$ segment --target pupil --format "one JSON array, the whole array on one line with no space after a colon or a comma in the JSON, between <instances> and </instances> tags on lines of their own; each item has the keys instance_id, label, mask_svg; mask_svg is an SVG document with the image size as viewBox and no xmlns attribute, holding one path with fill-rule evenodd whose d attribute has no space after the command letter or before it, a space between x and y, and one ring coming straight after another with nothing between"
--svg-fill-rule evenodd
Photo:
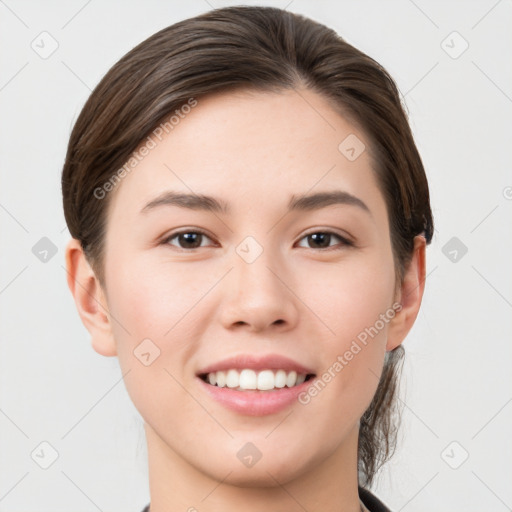
<instances>
[{"instance_id":1,"label":"pupil","mask_svg":"<svg viewBox=\"0 0 512 512\"><path fill-rule=\"evenodd\" d=\"M180 235L181 241L184 241L186 246L187 244L189 248L191 243L194 247L198 246L201 244L197 245L197 237L198 237L202 236L198 233L186 233Z\"/></svg>"},{"instance_id":2,"label":"pupil","mask_svg":"<svg viewBox=\"0 0 512 512\"><path fill-rule=\"evenodd\" d=\"M315 233L309 236L312 238L315 244L319 245L323 247L329 247L330 235L326 233ZM323 241L324 243L321 242Z\"/></svg>"}]
</instances>

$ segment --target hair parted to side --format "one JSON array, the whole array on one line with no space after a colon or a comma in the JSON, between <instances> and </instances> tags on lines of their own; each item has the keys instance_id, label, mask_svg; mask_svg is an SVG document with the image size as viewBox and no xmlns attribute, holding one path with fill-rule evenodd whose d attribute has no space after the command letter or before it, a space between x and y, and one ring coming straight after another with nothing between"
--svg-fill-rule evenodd
<instances>
[{"instance_id":1,"label":"hair parted to side","mask_svg":"<svg viewBox=\"0 0 512 512\"><path fill-rule=\"evenodd\" d=\"M400 284L412 256L415 235L423 235L429 245L434 234L427 179L394 81L380 64L343 40L335 31L306 17L272 7L233 6L214 10L179 22L156 33L132 49L111 68L93 91L83 108L72 130L62 173L62 186L64 213L71 236L79 240L90 264L101 284L105 285L103 262L109 193L100 199L95 191L106 183L129 159L145 138L167 117L194 98L198 101L204 95L238 89L274 92L305 87L323 96L344 116L359 127L368 139L375 173L387 206L397 283ZM358 450L359 485L370 486L379 467L391 457L395 447L399 416L397 393L399 366L405 352L401 345L387 354L377 391L372 402L361 419Z\"/></svg>"}]
</instances>

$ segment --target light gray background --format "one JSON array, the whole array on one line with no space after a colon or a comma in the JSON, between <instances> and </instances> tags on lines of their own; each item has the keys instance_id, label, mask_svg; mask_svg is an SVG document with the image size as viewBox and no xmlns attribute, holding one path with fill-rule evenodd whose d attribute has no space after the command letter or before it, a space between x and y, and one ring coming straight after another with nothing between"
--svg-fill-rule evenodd
<instances>
[{"instance_id":1,"label":"light gray background","mask_svg":"<svg viewBox=\"0 0 512 512\"><path fill-rule=\"evenodd\" d=\"M510 153L512 133L511 1L320 1L285 0L265 3L307 15L337 30L344 38L382 63L396 80L406 102L417 143L425 163L430 184L437 232L428 251L428 275L422 311L404 346L407 352L402 390L405 407L399 447L394 459L382 470L375 491L394 511L501 512L512 508L512 388L511 384L512 234L512 180ZM88 333L80 321L66 283L64 249L69 237L61 206L60 175L70 129L89 93L109 68L134 45L165 26L213 8L238 3L215 1L28 1L0 0L0 61L1 151L0 223L2 242L0 285L0 511L140 511L149 500L145 443L141 420L125 390L117 360L100 356L91 348ZM45 60L31 48L32 40L41 47L42 31L47 31L58 43L58 49ZM50 238L58 252L43 263L31 250L42 237ZM51 456L45 440L58 452L58 458L47 470L38 466ZM467 247L467 254L453 253L453 236ZM456 58L466 40L469 48ZM467 453L470 457L456 469Z\"/></svg>"}]
</instances>

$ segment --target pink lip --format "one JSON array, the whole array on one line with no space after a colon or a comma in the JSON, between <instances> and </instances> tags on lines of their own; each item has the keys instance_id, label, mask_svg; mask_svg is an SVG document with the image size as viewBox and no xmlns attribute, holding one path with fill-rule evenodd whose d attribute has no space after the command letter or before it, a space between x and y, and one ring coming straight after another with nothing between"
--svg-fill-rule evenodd
<instances>
[{"instance_id":1,"label":"pink lip","mask_svg":"<svg viewBox=\"0 0 512 512\"><path fill-rule=\"evenodd\" d=\"M244 391L239 391L225 387L212 386L201 379L197 377L200 386L209 396L227 408L238 413L251 416L261 416L278 412L298 401L298 395L306 390L312 383L316 379L311 379L291 388L284 387L284 388L267 391L252 390Z\"/></svg>"},{"instance_id":2,"label":"pink lip","mask_svg":"<svg viewBox=\"0 0 512 512\"><path fill-rule=\"evenodd\" d=\"M260 416L275 413L289 406L297 401L298 395L306 389L315 379L311 379L291 388L286 387L267 391L252 390L238 391L230 388L213 386L199 377L216 371L251 369L256 371L267 370L277 370L282 369L288 372L295 371L299 374L316 374L313 370L289 358L276 354L270 354L259 356L248 354L240 354L202 368L197 374L200 386L209 396L227 408L239 413L252 416Z\"/></svg>"},{"instance_id":3,"label":"pink lip","mask_svg":"<svg viewBox=\"0 0 512 512\"><path fill-rule=\"evenodd\" d=\"M251 369L258 371L267 369L272 370L277 370L282 369L288 372L295 371L299 374L315 374L313 370L298 363L287 357L276 354L268 354L263 356L259 356L248 354L240 354L212 364L198 371L196 375L202 375L218 371L223 371L231 369Z\"/></svg>"}]
</instances>

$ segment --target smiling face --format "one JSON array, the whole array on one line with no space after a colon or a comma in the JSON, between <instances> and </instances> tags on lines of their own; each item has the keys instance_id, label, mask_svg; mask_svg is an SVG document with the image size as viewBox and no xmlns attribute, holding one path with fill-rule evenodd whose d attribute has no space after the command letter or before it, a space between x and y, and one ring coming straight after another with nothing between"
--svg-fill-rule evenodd
<instances>
[{"instance_id":1,"label":"smiling face","mask_svg":"<svg viewBox=\"0 0 512 512\"><path fill-rule=\"evenodd\" d=\"M233 92L206 97L118 184L109 204L105 250L105 280L110 333L93 336L94 349L106 355L118 354L128 393L145 421L149 455L160 468L167 466L203 475L239 485L275 484L269 474L283 484L328 464L349 465L355 476L358 422L371 401L377 387L386 349L402 341L390 339L395 293L395 271L385 202L376 180L368 149L354 160L337 147L353 134L369 148L370 141L336 112L324 98L308 90L277 93ZM216 369L251 369L251 361L218 365L228 358L239 356L263 357L271 355L291 359L252 365L256 375L263 368L291 370L296 363L315 376L300 385L301 395L281 400L274 406L229 394L205 382L209 369L219 379ZM249 468L242 457L259 453L262 458ZM230 392L251 394L282 393L277 391Z\"/></svg>"}]
</instances>

